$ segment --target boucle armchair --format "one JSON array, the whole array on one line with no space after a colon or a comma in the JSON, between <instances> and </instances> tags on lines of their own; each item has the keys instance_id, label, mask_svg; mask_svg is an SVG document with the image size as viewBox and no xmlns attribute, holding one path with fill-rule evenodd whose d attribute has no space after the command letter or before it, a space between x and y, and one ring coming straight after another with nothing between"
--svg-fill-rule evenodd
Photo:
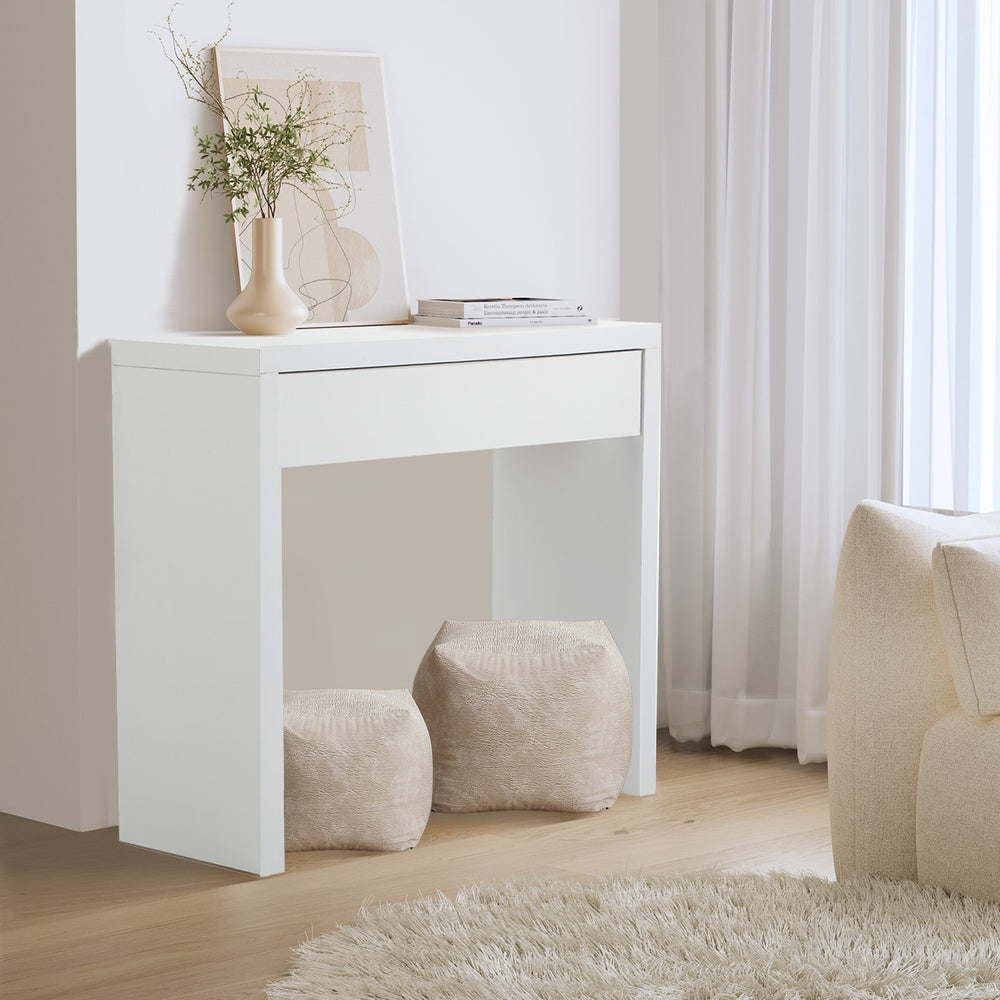
<instances>
[{"instance_id":1,"label":"boucle armchair","mask_svg":"<svg viewBox=\"0 0 1000 1000\"><path fill-rule=\"evenodd\" d=\"M866 501L853 511L843 543L838 570L831 639L828 722L831 831L837 876L862 873L924 882L969 895L1000 900L1000 512L957 517Z\"/></svg>"}]
</instances>

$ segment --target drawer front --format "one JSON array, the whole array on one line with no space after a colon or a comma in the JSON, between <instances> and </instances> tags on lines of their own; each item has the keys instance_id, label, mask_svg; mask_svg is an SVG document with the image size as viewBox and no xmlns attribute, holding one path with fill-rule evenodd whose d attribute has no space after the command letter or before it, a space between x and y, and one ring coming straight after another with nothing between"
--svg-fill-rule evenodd
<instances>
[{"instance_id":1,"label":"drawer front","mask_svg":"<svg viewBox=\"0 0 1000 1000\"><path fill-rule=\"evenodd\" d=\"M641 424L642 351L618 352L475 362L332 371L284 373L279 376L280 452L283 467L489 449L638 435Z\"/></svg>"}]
</instances>

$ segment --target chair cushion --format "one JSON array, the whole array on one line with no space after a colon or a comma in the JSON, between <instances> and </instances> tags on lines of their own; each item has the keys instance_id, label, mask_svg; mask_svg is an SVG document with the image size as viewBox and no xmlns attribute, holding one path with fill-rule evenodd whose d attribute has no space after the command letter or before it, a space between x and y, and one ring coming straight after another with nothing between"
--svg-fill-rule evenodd
<instances>
[{"instance_id":1,"label":"chair cushion","mask_svg":"<svg viewBox=\"0 0 1000 1000\"><path fill-rule=\"evenodd\" d=\"M1000 769L1000 718L985 719L973 717L958 707L946 715L928 731L924 741L920 762L916 813L918 880L969 896L1000 901L1000 805L1000 783L994 779Z\"/></svg>"},{"instance_id":2,"label":"chair cushion","mask_svg":"<svg viewBox=\"0 0 1000 1000\"><path fill-rule=\"evenodd\" d=\"M1000 714L1000 537L993 536L988 538L943 542L935 547L932 558L935 599L952 675L961 707L970 715L989 718Z\"/></svg>"}]
</instances>

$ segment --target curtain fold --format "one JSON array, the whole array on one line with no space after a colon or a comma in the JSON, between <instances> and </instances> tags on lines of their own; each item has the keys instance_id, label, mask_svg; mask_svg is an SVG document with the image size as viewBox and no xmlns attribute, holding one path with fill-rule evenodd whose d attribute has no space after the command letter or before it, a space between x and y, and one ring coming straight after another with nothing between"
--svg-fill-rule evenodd
<instances>
[{"instance_id":1,"label":"curtain fold","mask_svg":"<svg viewBox=\"0 0 1000 1000\"><path fill-rule=\"evenodd\" d=\"M677 72L665 72L662 98L665 370L663 520L663 671L661 717L677 740L703 739L739 749L755 746L796 747L803 762L825 758L826 658L836 562L845 523L855 503L866 496L898 499L898 450L884 444L897 430L901 270L886 263L898 240L901 194L898 113L902 75L903 1L874 5L858 0L710 0L698 3L661 4L661 51L665 66L676 59L689 70L682 86ZM705 106L696 134L676 135L674 124L699 120L677 110L691 100ZM679 263L692 252L700 253L700 266Z\"/></svg>"}]
</instances>

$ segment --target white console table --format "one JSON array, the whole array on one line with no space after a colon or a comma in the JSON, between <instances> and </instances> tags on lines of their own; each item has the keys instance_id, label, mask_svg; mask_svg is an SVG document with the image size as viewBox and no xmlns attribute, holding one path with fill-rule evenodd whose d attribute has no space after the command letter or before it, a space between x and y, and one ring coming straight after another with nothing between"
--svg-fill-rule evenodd
<instances>
[{"instance_id":1,"label":"white console table","mask_svg":"<svg viewBox=\"0 0 1000 1000\"><path fill-rule=\"evenodd\" d=\"M493 615L498 618L605 619L628 664L634 697L634 751L625 791L643 796L655 790L660 363L660 328L655 324L604 322L585 326L458 331L410 326L309 330L270 340L230 334L163 334L112 341L120 840L262 875L283 872L282 599L281 470L288 467L475 450L494 450Z\"/></svg>"}]
</instances>

